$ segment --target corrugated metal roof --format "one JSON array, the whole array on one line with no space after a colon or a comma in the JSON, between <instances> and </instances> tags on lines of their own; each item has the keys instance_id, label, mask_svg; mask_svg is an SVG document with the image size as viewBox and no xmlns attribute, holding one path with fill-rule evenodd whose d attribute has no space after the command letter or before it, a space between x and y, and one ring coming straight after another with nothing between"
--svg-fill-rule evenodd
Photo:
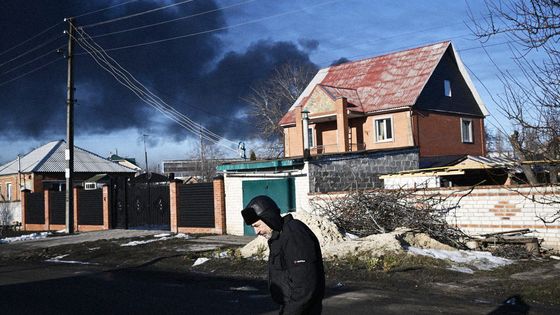
<instances>
[{"instance_id":1,"label":"corrugated metal roof","mask_svg":"<svg viewBox=\"0 0 560 315\"><path fill-rule=\"evenodd\" d=\"M64 152L66 147L64 139L50 142L40 147L21 157L19 164L17 159L0 166L0 175L17 174L21 166L21 172L29 173L32 172L64 172L66 165L65 156ZM96 154L81 148L75 146L74 151L74 171L79 173L83 172L94 173L135 173L136 171L104 158Z\"/></svg>"},{"instance_id":2,"label":"corrugated metal roof","mask_svg":"<svg viewBox=\"0 0 560 315\"><path fill-rule=\"evenodd\" d=\"M413 106L445 52L451 45L450 41L443 42L374 57L327 68L320 70L308 87L296 101L280 122L281 125L294 123L294 108L305 107L314 86L320 85L335 97L346 97L350 103L360 108L364 113ZM452 48L452 52L456 57L459 68L465 79L469 84L470 79L467 73L463 73L462 63ZM482 109L483 113L488 114L472 85L468 84Z\"/></svg>"}]
</instances>

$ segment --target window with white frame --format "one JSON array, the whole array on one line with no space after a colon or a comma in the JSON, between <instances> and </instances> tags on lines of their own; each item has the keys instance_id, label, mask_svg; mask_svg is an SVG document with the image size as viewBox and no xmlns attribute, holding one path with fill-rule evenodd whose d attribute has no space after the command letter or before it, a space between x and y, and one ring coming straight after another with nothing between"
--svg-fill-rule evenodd
<instances>
[{"instance_id":1,"label":"window with white frame","mask_svg":"<svg viewBox=\"0 0 560 315\"><path fill-rule=\"evenodd\" d=\"M390 117L386 117L374 120L376 139L377 142L393 141L393 133L392 118Z\"/></svg>"},{"instance_id":2,"label":"window with white frame","mask_svg":"<svg viewBox=\"0 0 560 315\"><path fill-rule=\"evenodd\" d=\"M461 132L462 142L465 143L473 143L473 122L471 119L461 118Z\"/></svg>"},{"instance_id":3,"label":"window with white frame","mask_svg":"<svg viewBox=\"0 0 560 315\"><path fill-rule=\"evenodd\" d=\"M451 85L451 81L449 80L444 80L444 94L446 97L450 97L452 96Z\"/></svg>"},{"instance_id":4,"label":"window with white frame","mask_svg":"<svg viewBox=\"0 0 560 315\"><path fill-rule=\"evenodd\" d=\"M11 201L12 199L12 185L11 183L7 183L6 186L6 199L7 201Z\"/></svg>"}]
</instances>

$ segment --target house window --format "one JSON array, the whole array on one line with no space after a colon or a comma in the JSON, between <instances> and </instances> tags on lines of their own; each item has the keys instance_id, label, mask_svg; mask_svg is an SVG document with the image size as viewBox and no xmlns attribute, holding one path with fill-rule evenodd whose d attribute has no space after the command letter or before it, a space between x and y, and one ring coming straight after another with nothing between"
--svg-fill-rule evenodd
<instances>
[{"instance_id":1,"label":"house window","mask_svg":"<svg viewBox=\"0 0 560 315\"><path fill-rule=\"evenodd\" d=\"M11 201L12 199L12 185L11 183L7 183L6 186L6 199L7 201Z\"/></svg>"},{"instance_id":2,"label":"house window","mask_svg":"<svg viewBox=\"0 0 560 315\"><path fill-rule=\"evenodd\" d=\"M374 121L376 133L376 141L379 142L391 141L393 138L393 133L392 118L390 117L386 117L388 118L377 119Z\"/></svg>"},{"instance_id":3,"label":"house window","mask_svg":"<svg viewBox=\"0 0 560 315\"><path fill-rule=\"evenodd\" d=\"M451 83L450 80L444 80L444 95L447 97L451 97L452 95L451 87Z\"/></svg>"},{"instance_id":4,"label":"house window","mask_svg":"<svg viewBox=\"0 0 560 315\"><path fill-rule=\"evenodd\" d=\"M309 148L310 148L314 147L313 134L313 128L309 127L307 131L308 133L308 140Z\"/></svg>"},{"instance_id":5,"label":"house window","mask_svg":"<svg viewBox=\"0 0 560 315\"><path fill-rule=\"evenodd\" d=\"M461 128L462 142L465 143L473 143L473 122L471 119L467 119L461 118Z\"/></svg>"}]
</instances>

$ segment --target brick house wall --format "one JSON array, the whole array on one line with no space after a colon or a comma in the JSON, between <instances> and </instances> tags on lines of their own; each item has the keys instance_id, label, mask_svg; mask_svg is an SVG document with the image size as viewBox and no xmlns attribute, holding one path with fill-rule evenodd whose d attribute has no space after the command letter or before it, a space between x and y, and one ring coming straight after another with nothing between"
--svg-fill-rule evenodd
<instances>
[{"instance_id":1,"label":"brick house wall","mask_svg":"<svg viewBox=\"0 0 560 315\"><path fill-rule=\"evenodd\" d=\"M415 141L420 150L420 156L425 157L432 156L459 155L485 155L484 123L483 118L427 112L415 111L412 127ZM472 120L473 124L473 143L463 143L461 132L461 118L466 118Z\"/></svg>"}]
</instances>

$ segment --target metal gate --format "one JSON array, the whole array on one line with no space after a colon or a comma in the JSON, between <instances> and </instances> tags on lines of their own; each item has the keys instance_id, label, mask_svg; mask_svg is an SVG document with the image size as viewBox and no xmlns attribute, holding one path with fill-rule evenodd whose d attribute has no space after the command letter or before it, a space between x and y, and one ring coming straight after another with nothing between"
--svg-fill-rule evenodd
<instances>
[{"instance_id":1,"label":"metal gate","mask_svg":"<svg viewBox=\"0 0 560 315\"><path fill-rule=\"evenodd\" d=\"M248 204L251 199L259 195L266 195L273 199L281 210L281 213L287 213L295 207L294 178L284 178L286 179L248 180L242 182L243 202L244 207ZM244 224L244 235L255 235L254 229L250 226Z\"/></svg>"},{"instance_id":2,"label":"metal gate","mask_svg":"<svg viewBox=\"0 0 560 315\"><path fill-rule=\"evenodd\" d=\"M148 183L129 183L126 194L127 204L126 211L127 227L138 229L155 229L170 230L170 210L169 206L170 196L169 187L168 183ZM119 211L117 207L117 212Z\"/></svg>"}]
</instances>

